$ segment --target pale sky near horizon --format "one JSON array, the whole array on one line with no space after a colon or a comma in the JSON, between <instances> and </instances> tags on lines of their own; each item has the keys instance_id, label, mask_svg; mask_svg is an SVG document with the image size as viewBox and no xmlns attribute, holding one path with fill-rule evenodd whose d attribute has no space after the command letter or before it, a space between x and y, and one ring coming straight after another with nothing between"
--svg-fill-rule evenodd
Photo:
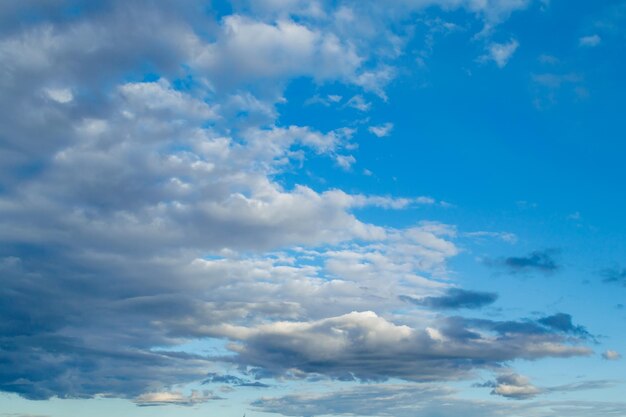
<instances>
[{"instance_id":1,"label":"pale sky near horizon","mask_svg":"<svg viewBox=\"0 0 626 417\"><path fill-rule=\"evenodd\" d=\"M0 3L0 417L219 416L563 417L625 416L626 332L626 113L626 1L622 0L231 0L6 0Z\"/></svg>"}]
</instances>

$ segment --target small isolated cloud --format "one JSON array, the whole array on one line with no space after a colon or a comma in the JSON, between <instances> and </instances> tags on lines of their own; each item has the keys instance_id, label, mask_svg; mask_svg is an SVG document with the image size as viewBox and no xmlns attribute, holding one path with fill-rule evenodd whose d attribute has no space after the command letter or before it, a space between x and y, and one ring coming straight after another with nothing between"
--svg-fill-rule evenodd
<instances>
[{"instance_id":1,"label":"small isolated cloud","mask_svg":"<svg viewBox=\"0 0 626 417\"><path fill-rule=\"evenodd\" d=\"M584 77L576 72L563 73L547 72L545 73L532 74L531 76L535 89L535 96L534 103L536 108L541 109L547 108L557 103L563 99L570 99L574 97L578 99L583 99L587 98L589 94L587 90L584 86Z\"/></svg>"},{"instance_id":2,"label":"small isolated cloud","mask_svg":"<svg viewBox=\"0 0 626 417\"><path fill-rule=\"evenodd\" d=\"M597 46L601 43L601 39L602 40L600 36L596 34L593 35L588 36L580 37L579 41L579 45L583 47L593 47Z\"/></svg>"},{"instance_id":3,"label":"small isolated cloud","mask_svg":"<svg viewBox=\"0 0 626 417\"><path fill-rule=\"evenodd\" d=\"M377 126L370 126L368 130L374 135L380 138L384 137L389 136L394 126L392 123L387 123Z\"/></svg>"},{"instance_id":4,"label":"small isolated cloud","mask_svg":"<svg viewBox=\"0 0 626 417\"><path fill-rule=\"evenodd\" d=\"M517 236L513 233L507 232L498 232L480 231L475 232L468 232L463 235L477 240L486 239L498 239L511 244L515 244L518 240Z\"/></svg>"},{"instance_id":5,"label":"small isolated cloud","mask_svg":"<svg viewBox=\"0 0 626 417\"><path fill-rule=\"evenodd\" d=\"M568 220L577 221L578 221L582 220L582 216L580 212L577 212L579 211L573 213L567 216Z\"/></svg>"},{"instance_id":6,"label":"small isolated cloud","mask_svg":"<svg viewBox=\"0 0 626 417\"><path fill-rule=\"evenodd\" d=\"M504 68L512 57L518 48L519 44L517 40L513 39L506 43L493 43L487 46L487 53L479 58L479 62L494 61L499 68Z\"/></svg>"},{"instance_id":7,"label":"small isolated cloud","mask_svg":"<svg viewBox=\"0 0 626 417\"><path fill-rule=\"evenodd\" d=\"M349 107L351 107L363 112L369 111L371 107L371 103L367 101L360 95L355 95L345 104Z\"/></svg>"},{"instance_id":8,"label":"small isolated cloud","mask_svg":"<svg viewBox=\"0 0 626 417\"><path fill-rule=\"evenodd\" d=\"M448 290L445 295L434 297L415 298L408 296L400 296L400 300L417 305L441 310L466 308L469 309L477 309L493 303L497 300L498 295L494 293L471 291L454 288Z\"/></svg>"},{"instance_id":9,"label":"small isolated cloud","mask_svg":"<svg viewBox=\"0 0 626 417\"><path fill-rule=\"evenodd\" d=\"M341 101L343 97L340 95L328 95L327 97L328 101L335 103L337 103Z\"/></svg>"},{"instance_id":10,"label":"small isolated cloud","mask_svg":"<svg viewBox=\"0 0 626 417\"><path fill-rule=\"evenodd\" d=\"M552 55L546 54L541 54L538 59L540 63L548 65L555 65L559 63L560 61L558 58Z\"/></svg>"},{"instance_id":11,"label":"small isolated cloud","mask_svg":"<svg viewBox=\"0 0 626 417\"><path fill-rule=\"evenodd\" d=\"M216 396L210 391L202 391L192 390L190 394L186 395L181 392L168 392L170 391L147 393L143 394L135 398L134 403L142 407L151 406L179 405L181 406L190 406L207 402L211 400L221 399L220 397Z\"/></svg>"},{"instance_id":12,"label":"small isolated cloud","mask_svg":"<svg viewBox=\"0 0 626 417\"><path fill-rule=\"evenodd\" d=\"M558 251L550 249L551 250L534 251L525 256L514 257L509 257L493 261L489 259L486 263L489 265L505 267L511 273L516 273L536 271L546 273L553 273L561 267L554 258L554 256Z\"/></svg>"},{"instance_id":13,"label":"small isolated cloud","mask_svg":"<svg viewBox=\"0 0 626 417\"><path fill-rule=\"evenodd\" d=\"M345 170L349 170L356 161L356 159L351 155L338 155L335 157L335 161L339 167Z\"/></svg>"},{"instance_id":14,"label":"small isolated cloud","mask_svg":"<svg viewBox=\"0 0 626 417\"><path fill-rule=\"evenodd\" d=\"M618 352L614 350L606 350L606 351L602 353L602 358L606 360L612 361L616 361L622 359L622 355Z\"/></svg>"},{"instance_id":15,"label":"small isolated cloud","mask_svg":"<svg viewBox=\"0 0 626 417\"><path fill-rule=\"evenodd\" d=\"M521 400L531 398L541 393L541 390L537 387L531 384L530 380L523 376L516 374L509 374L507 375L503 375L498 377L495 382L492 382L484 385L493 386L492 394L501 396L512 399Z\"/></svg>"}]
</instances>

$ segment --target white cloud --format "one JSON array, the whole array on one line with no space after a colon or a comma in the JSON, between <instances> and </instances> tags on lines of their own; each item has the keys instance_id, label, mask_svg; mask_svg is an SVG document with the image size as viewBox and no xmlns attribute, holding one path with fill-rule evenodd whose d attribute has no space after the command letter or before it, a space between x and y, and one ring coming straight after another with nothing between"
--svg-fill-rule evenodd
<instances>
[{"instance_id":1,"label":"white cloud","mask_svg":"<svg viewBox=\"0 0 626 417\"><path fill-rule=\"evenodd\" d=\"M520 0L485 2L469 0L414 1L389 4L349 1L334 10L324 2L270 0L252 6L264 12L246 15L244 6L217 22L207 13L197 13L197 2L108 2L66 20L35 19L18 28L0 12L0 107L0 132L12 163L1 172L0 241L7 252L0 263L6 287L0 298L1 317L12 317L3 329L10 353L2 358L11 374L0 376L0 387L30 398L111 396L133 399L140 405L197 404L216 398L209 392L182 393L171 388L201 379L218 364L215 358L169 351L188 341L207 336L231 337L234 359L280 373L282 366L301 367L307 372L343 377L358 373L366 378L459 379L473 369L514 359L587 354L585 347L569 344L557 335L502 340L492 329L476 328L480 344L467 344L454 333L474 326L434 318L430 312L396 311L400 294L426 296L449 287L447 262L459 253L455 226L424 222L409 228L384 227L361 220L354 210L364 207L398 209L436 202L430 197L400 198L350 194L338 189L319 189L299 184L284 186L280 175L295 169L312 154L325 156L345 169L353 165L354 129L340 126L322 131L311 126L278 126L278 103L284 103L284 86L295 77L312 77L317 83L340 82L355 90L350 100L331 94L324 99L368 112L372 105L362 95L370 92L385 100L385 87L396 75L394 60L401 55L405 40L390 28L416 11L434 5L449 9L464 7L491 25L528 3ZM313 362L272 362L274 347L282 347L305 359L330 362L333 366L318 369ZM144 71L147 62L161 78L155 82L128 81ZM24 179L23 167L42 167ZM498 63L510 59L501 53L491 57ZM382 358L378 366L369 359L370 354ZM19 7L0 5L3 11Z\"/></svg>"},{"instance_id":2,"label":"white cloud","mask_svg":"<svg viewBox=\"0 0 626 417\"><path fill-rule=\"evenodd\" d=\"M392 130L393 130L394 125L391 123L387 123L377 126L370 126L368 129L372 134L380 138L385 137L390 135Z\"/></svg>"},{"instance_id":3,"label":"white cloud","mask_svg":"<svg viewBox=\"0 0 626 417\"><path fill-rule=\"evenodd\" d=\"M214 395L209 391L202 391L192 390L190 394L186 395L184 393L176 391L170 392L170 391L146 393L139 396L134 399L135 403L140 406L152 406L175 405L190 406L203 403L220 398Z\"/></svg>"},{"instance_id":4,"label":"white cloud","mask_svg":"<svg viewBox=\"0 0 626 417\"><path fill-rule=\"evenodd\" d=\"M44 90L48 97L53 100L59 103L63 104L71 102L74 99L71 89L63 88L48 88Z\"/></svg>"},{"instance_id":5,"label":"white cloud","mask_svg":"<svg viewBox=\"0 0 626 417\"><path fill-rule=\"evenodd\" d=\"M616 361L622 358L622 355L618 352L614 350L606 350L606 351L602 353L602 355L603 359L611 361Z\"/></svg>"},{"instance_id":6,"label":"white cloud","mask_svg":"<svg viewBox=\"0 0 626 417\"><path fill-rule=\"evenodd\" d=\"M562 357L589 355L590 349L567 345L564 341L534 334L530 337L524 333L507 332L507 337L503 338L474 332L475 337L468 338L461 335L469 329L448 327L443 321L438 328L430 326L419 330L405 325L397 325L370 311L349 313L340 316L305 322L277 322L250 327L226 325L212 328L213 334L221 335L237 342L229 346L236 355L233 361L244 366L258 367L272 375L298 375L305 376L319 374L339 379L380 380L390 378L398 378L410 381L424 381L457 379L464 376L474 368L495 367L499 363L517 358L534 359L547 356ZM519 398L532 396L539 392L522 377L510 375L499 378L495 391L499 395Z\"/></svg>"},{"instance_id":7,"label":"white cloud","mask_svg":"<svg viewBox=\"0 0 626 417\"><path fill-rule=\"evenodd\" d=\"M499 68L504 68L512 57L518 48L519 44L517 40L513 39L506 43L492 43L487 46L488 53L479 58L482 61L486 61L490 60L496 63Z\"/></svg>"},{"instance_id":8,"label":"white cloud","mask_svg":"<svg viewBox=\"0 0 626 417\"><path fill-rule=\"evenodd\" d=\"M365 112L369 111L371 107L371 103L366 101L361 95L356 95L351 98L348 101L346 105L350 107L354 108L363 112Z\"/></svg>"},{"instance_id":9,"label":"white cloud","mask_svg":"<svg viewBox=\"0 0 626 417\"><path fill-rule=\"evenodd\" d=\"M602 40L600 36L596 34L592 35L586 36L580 38L579 41L579 45L585 47L593 47L598 46L601 42Z\"/></svg>"},{"instance_id":10,"label":"white cloud","mask_svg":"<svg viewBox=\"0 0 626 417\"><path fill-rule=\"evenodd\" d=\"M518 399L525 399L533 397L541 393L541 390L530 383L529 379L523 376L515 374L510 374L504 375L498 377L494 388L492 394L498 395L509 398Z\"/></svg>"},{"instance_id":11,"label":"white cloud","mask_svg":"<svg viewBox=\"0 0 626 417\"><path fill-rule=\"evenodd\" d=\"M193 61L195 66L206 70L219 80L226 83L256 81L303 75L308 75L320 80L337 79L350 80L360 66L362 60L351 45L342 41L331 32L322 32L287 19L281 19L275 25L240 15L231 15L224 19L220 33L216 42L202 47Z\"/></svg>"},{"instance_id":12,"label":"white cloud","mask_svg":"<svg viewBox=\"0 0 626 417\"><path fill-rule=\"evenodd\" d=\"M345 170L349 170L356 161L356 159L351 155L338 155L334 158L338 166Z\"/></svg>"}]
</instances>

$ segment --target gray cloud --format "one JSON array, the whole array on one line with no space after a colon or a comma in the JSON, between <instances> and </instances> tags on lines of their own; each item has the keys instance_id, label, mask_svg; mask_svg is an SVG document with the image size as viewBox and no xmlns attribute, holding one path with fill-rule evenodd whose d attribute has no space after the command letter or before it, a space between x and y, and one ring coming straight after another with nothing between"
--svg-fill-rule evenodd
<instances>
[{"instance_id":1,"label":"gray cloud","mask_svg":"<svg viewBox=\"0 0 626 417\"><path fill-rule=\"evenodd\" d=\"M604 279L602 280L606 283L618 283L626 286L626 269L608 268L601 271L601 275Z\"/></svg>"},{"instance_id":2,"label":"gray cloud","mask_svg":"<svg viewBox=\"0 0 626 417\"><path fill-rule=\"evenodd\" d=\"M566 333L570 333L583 337L588 338L586 337L592 338L589 332L582 326L573 324L571 315L563 313L558 313L551 316L547 316L540 319L537 322L552 329Z\"/></svg>"},{"instance_id":3,"label":"gray cloud","mask_svg":"<svg viewBox=\"0 0 626 417\"><path fill-rule=\"evenodd\" d=\"M201 381L224 362L234 361L260 375L280 375L291 369L338 378L372 380L397 377L409 380L459 379L477 368L496 367L509 360L585 355L589 349L565 339L559 330L535 324L542 332L522 332L525 323L475 323L457 320L424 320L411 327L398 325L382 316L396 307L399 294L432 294L446 287L433 277L445 275L447 260L458 253L455 227L428 222L402 230L361 222L353 209L371 206L402 208L406 201L280 184L276 178L314 154L334 160L354 148L354 130L339 126L323 131L307 126L279 126L276 107L289 80L301 76L353 85L359 95L383 94L394 73L391 63L373 53L362 25L320 21L317 27L306 16L269 18L247 16L245 5L234 15L217 21L201 1L58 1L0 2L0 316L0 390L33 399L91 397L97 395L135 399L138 405L195 404L217 398L208 392L186 393L172 390L180 384ZM441 1L430 4L465 8L491 25L527 5L528 1L455 2ZM213 338L240 349L228 358L175 352L177 347L197 338ZM358 17L364 6L395 19L428 5L422 2L393 6L350 1ZM315 353L304 342L319 340L329 342ZM392 37L378 36L387 30L373 31L386 47ZM64 8L80 5L80 13L69 16ZM152 82L144 80L145 71L156 73ZM240 386L261 384L242 379ZM375 309L379 314L349 312Z\"/></svg>"},{"instance_id":4,"label":"gray cloud","mask_svg":"<svg viewBox=\"0 0 626 417\"><path fill-rule=\"evenodd\" d=\"M496 260L486 260L487 265L503 267L512 273L530 272L533 271L545 273L551 273L557 271L561 267L555 258L559 251L552 249L540 251L534 251L526 256L514 257L509 257Z\"/></svg>"},{"instance_id":5,"label":"gray cloud","mask_svg":"<svg viewBox=\"0 0 626 417\"><path fill-rule=\"evenodd\" d=\"M618 352L614 350L606 350L606 351L602 353L602 358L606 360L612 361L616 361L622 359L622 355Z\"/></svg>"},{"instance_id":6,"label":"gray cloud","mask_svg":"<svg viewBox=\"0 0 626 417\"><path fill-rule=\"evenodd\" d=\"M498 377L493 385L493 389L491 393L495 395L499 395L508 398L516 399L520 400L534 397L542 391L530 383L529 379L523 376L515 374L509 374L507 375L502 375Z\"/></svg>"},{"instance_id":7,"label":"gray cloud","mask_svg":"<svg viewBox=\"0 0 626 417\"><path fill-rule=\"evenodd\" d=\"M468 309L477 309L493 303L497 300L498 296L494 293L472 291L454 288L447 290L446 294L438 297L433 296L420 298L419 299L404 295L399 297L403 301L422 306L438 310L455 309L467 308Z\"/></svg>"},{"instance_id":8,"label":"gray cloud","mask_svg":"<svg viewBox=\"0 0 626 417\"><path fill-rule=\"evenodd\" d=\"M277 413L287 416L300 416L309 417L325 415L333 415L350 416L354 415L412 417L459 417L560 417L564 415L580 417L589 416L589 410L602 415L622 415L626 410L626 406L621 403L590 401L526 401L512 402L471 400L458 398L452 390L443 387L426 384L415 384L411 385L370 385L322 393L301 393L272 398L261 398L252 404L258 411Z\"/></svg>"},{"instance_id":9,"label":"gray cloud","mask_svg":"<svg viewBox=\"0 0 626 417\"><path fill-rule=\"evenodd\" d=\"M221 375L214 373L210 373L206 379L201 383L206 384L225 384L234 386L245 387L266 388L270 386L259 381L252 381L232 375Z\"/></svg>"},{"instance_id":10,"label":"gray cloud","mask_svg":"<svg viewBox=\"0 0 626 417\"><path fill-rule=\"evenodd\" d=\"M516 359L537 359L543 357L565 357L588 355L592 352L586 347L569 344L564 337L545 328L534 333L513 331L501 332L497 322L447 319L439 324L440 328L431 327L421 330L396 325L371 312L355 313L311 322L279 322L251 328L229 326L216 328L212 331L239 342L230 349L237 355L230 360L241 365L258 369L262 375L324 375L341 380L381 381L390 378L399 378L410 381L431 381L456 379L468 376L473 369L499 367L502 363ZM483 334L488 328L493 334Z\"/></svg>"}]
</instances>

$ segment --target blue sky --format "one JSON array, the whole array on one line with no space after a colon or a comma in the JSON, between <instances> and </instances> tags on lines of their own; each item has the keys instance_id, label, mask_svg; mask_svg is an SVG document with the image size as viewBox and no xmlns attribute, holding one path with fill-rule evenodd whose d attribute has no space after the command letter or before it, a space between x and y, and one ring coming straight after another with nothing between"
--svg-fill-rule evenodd
<instances>
[{"instance_id":1,"label":"blue sky","mask_svg":"<svg viewBox=\"0 0 626 417\"><path fill-rule=\"evenodd\" d=\"M2 2L0 12L0 417L147 416L318 416L529 417L623 415L626 295L626 194L624 188L626 65L626 1L442 0L354 1L249 0L217 1L30 0Z\"/></svg>"}]
</instances>

